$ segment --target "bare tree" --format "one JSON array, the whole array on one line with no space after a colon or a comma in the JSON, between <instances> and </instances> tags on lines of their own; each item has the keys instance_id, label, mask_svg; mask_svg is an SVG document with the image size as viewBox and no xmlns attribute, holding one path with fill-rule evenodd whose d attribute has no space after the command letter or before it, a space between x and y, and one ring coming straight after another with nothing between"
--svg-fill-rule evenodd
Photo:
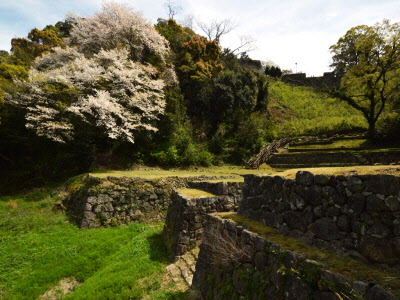
<instances>
[{"instance_id":1,"label":"bare tree","mask_svg":"<svg viewBox=\"0 0 400 300\"><path fill-rule=\"evenodd\" d=\"M184 19L181 21L181 25L182 25L189 28L193 30L194 28L194 16L190 14L186 15L185 15Z\"/></svg>"},{"instance_id":2,"label":"bare tree","mask_svg":"<svg viewBox=\"0 0 400 300\"><path fill-rule=\"evenodd\" d=\"M238 27L238 25L231 19L221 19L223 20L214 19L209 23L205 23L198 20L196 22L199 28L205 33L209 40L214 40L219 44L222 36L227 34Z\"/></svg>"},{"instance_id":3,"label":"bare tree","mask_svg":"<svg viewBox=\"0 0 400 300\"><path fill-rule=\"evenodd\" d=\"M166 0L168 1L164 2L164 7L168 15L169 20L170 19L174 19L174 16L181 12L182 11L182 7L178 5L174 2L170 0Z\"/></svg>"},{"instance_id":4,"label":"bare tree","mask_svg":"<svg viewBox=\"0 0 400 300\"><path fill-rule=\"evenodd\" d=\"M242 35L244 36L239 36L240 41L240 45L234 49L229 52L235 54L247 53L256 49L256 48L255 44L256 40L255 38L249 35Z\"/></svg>"}]
</instances>

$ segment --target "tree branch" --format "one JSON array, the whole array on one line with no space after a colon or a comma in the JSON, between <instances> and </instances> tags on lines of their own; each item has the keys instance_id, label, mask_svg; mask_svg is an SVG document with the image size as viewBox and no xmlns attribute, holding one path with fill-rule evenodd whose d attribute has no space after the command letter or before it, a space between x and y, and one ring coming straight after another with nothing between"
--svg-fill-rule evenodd
<instances>
[{"instance_id":1,"label":"tree branch","mask_svg":"<svg viewBox=\"0 0 400 300\"><path fill-rule=\"evenodd\" d=\"M231 19L223 19L221 20L215 19L208 24L197 20L196 22L199 27L206 35L210 41L215 40L219 45L220 43L220 39L225 35L229 33L233 30L237 28L239 26Z\"/></svg>"}]
</instances>

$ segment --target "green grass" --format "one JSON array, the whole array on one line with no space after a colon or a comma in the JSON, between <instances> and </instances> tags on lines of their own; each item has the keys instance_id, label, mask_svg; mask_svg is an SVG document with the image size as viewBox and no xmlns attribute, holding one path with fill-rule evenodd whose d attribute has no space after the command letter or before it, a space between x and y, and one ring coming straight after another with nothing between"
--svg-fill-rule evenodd
<instances>
[{"instance_id":1,"label":"green grass","mask_svg":"<svg viewBox=\"0 0 400 300\"><path fill-rule=\"evenodd\" d=\"M316 261L324 267L343 275L354 281L362 281L376 283L389 290L396 295L400 297L400 272L398 268L378 268L350 258L340 256L329 251L324 251L308 245L300 241L290 237L279 234L276 229L264 225L259 222L246 218L235 213L218 213L223 218L230 219L244 226L252 231L260 234L272 242L280 246L284 250L288 250L303 254L307 258Z\"/></svg>"},{"instance_id":2,"label":"green grass","mask_svg":"<svg viewBox=\"0 0 400 300\"><path fill-rule=\"evenodd\" d=\"M340 151L353 152L391 152L400 151L400 147L397 145L386 145L381 143L377 144L371 144L368 140L364 139L339 139L328 143L311 143L304 145L294 145L289 147L290 154L294 154L297 152L314 152L329 151L336 152Z\"/></svg>"},{"instance_id":3,"label":"green grass","mask_svg":"<svg viewBox=\"0 0 400 300\"><path fill-rule=\"evenodd\" d=\"M233 177L240 178L240 175L249 174L268 174L276 170L264 164L259 169L255 170L251 170L245 169L240 166L229 165L221 166L215 166L206 168L178 169L171 169L167 170L154 168L145 168L134 170L119 171L111 170L107 170L95 172L90 173L93 176L104 178L109 176L116 177L139 177L149 179L156 179L166 177L177 176L182 177L203 176L201 175L209 176L226 177L228 176Z\"/></svg>"},{"instance_id":4,"label":"green grass","mask_svg":"<svg viewBox=\"0 0 400 300\"><path fill-rule=\"evenodd\" d=\"M243 177L239 177L241 178L236 178L224 179L220 179L208 180L206 181L212 183L227 182L236 182L234 183L244 182L244 181Z\"/></svg>"},{"instance_id":5,"label":"green grass","mask_svg":"<svg viewBox=\"0 0 400 300\"><path fill-rule=\"evenodd\" d=\"M30 194L0 198L0 299L36 299L57 284L62 278L73 278L82 283L64 299L143 299L184 299L187 294L175 289L173 282L165 284L165 268L169 262L165 260L166 250L161 239L162 224L134 224L113 228L103 228L88 230L81 230L68 222L65 214L52 208L58 199L58 191L42 189Z\"/></svg>"},{"instance_id":6,"label":"green grass","mask_svg":"<svg viewBox=\"0 0 400 300\"><path fill-rule=\"evenodd\" d=\"M217 196L213 194L202 190L186 188L187 189L181 189L177 190L178 193L185 197L192 198L209 197L213 197Z\"/></svg>"},{"instance_id":7,"label":"green grass","mask_svg":"<svg viewBox=\"0 0 400 300\"><path fill-rule=\"evenodd\" d=\"M341 140L336 140L331 143L324 144L312 143L311 143L307 145L294 145L289 147L289 149L308 149L312 150L329 149L336 150L345 149L343 150L350 148L352 149L357 148L370 148L366 139L339 139Z\"/></svg>"},{"instance_id":8,"label":"green grass","mask_svg":"<svg viewBox=\"0 0 400 300\"><path fill-rule=\"evenodd\" d=\"M297 172L302 171L308 171L314 174L344 175L354 175L383 174L400 176L400 165L379 165L375 166L356 166L334 167L327 167L309 168L289 169L285 171L278 173L272 175L277 175L288 178L295 178Z\"/></svg>"},{"instance_id":9,"label":"green grass","mask_svg":"<svg viewBox=\"0 0 400 300\"><path fill-rule=\"evenodd\" d=\"M327 94L316 92L311 88L294 86L278 81L273 81L269 86L270 98L269 109L273 118L277 134L281 137L287 136L310 135L314 135L332 132L345 132L357 128L367 129L367 124L361 113L340 100L328 96Z\"/></svg>"}]
</instances>

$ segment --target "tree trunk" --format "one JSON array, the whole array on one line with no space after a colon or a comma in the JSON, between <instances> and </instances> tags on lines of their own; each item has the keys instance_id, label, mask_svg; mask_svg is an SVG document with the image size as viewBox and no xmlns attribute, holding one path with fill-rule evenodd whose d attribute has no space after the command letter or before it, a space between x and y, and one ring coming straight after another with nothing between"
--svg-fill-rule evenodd
<instances>
[{"instance_id":1,"label":"tree trunk","mask_svg":"<svg viewBox=\"0 0 400 300\"><path fill-rule=\"evenodd\" d=\"M374 140L375 138L375 127L376 121L374 120L368 120L368 126L369 124L368 131L368 137L370 140Z\"/></svg>"}]
</instances>

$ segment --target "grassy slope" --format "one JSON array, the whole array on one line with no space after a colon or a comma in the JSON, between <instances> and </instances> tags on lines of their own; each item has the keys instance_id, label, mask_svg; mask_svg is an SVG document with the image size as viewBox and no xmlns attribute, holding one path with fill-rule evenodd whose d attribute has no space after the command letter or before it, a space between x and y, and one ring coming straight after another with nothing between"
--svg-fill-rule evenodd
<instances>
[{"instance_id":1,"label":"grassy slope","mask_svg":"<svg viewBox=\"0 0 400 300\"><path fill-rule=\"evenodd\" d=\"M273 81L270 85L270 101L269 108L278 136L282 137L286 136L307 135L313 135L336 131L346 131L355 128L361 128L366 129L367 125L361 113L340 100L326 96L326 94L314 92L310 87L300 87L294 86L278 81Z\"/></svg>"},{"instance_id":2,"label":"grassy slope","mask_svg":"<svg viewBox=\"0 0 400 300\"><path fill-rule=\"evenodd\" d=\"M311 143L306 145L296 145L290 146L290 149L295 151L298 150L345 150L349 148L361 148L359 149L367 148L371 148L372 145L368 144L368 141L365 139L339 139L326 144Z\"/></svg>"},{"instance_id":3,"label":"grassy slope","mask_svg":"<svg viewBox=\"0 0 400 300\"><path fill-rule=\"evenodd\" d=\"M116 228L103 228L92 230L80 230L74 225L68 223L64 213L52 210L57 197L55 192L43 191L20 196L0 198L0 299L36 299L64 278L74 278L82 283L66 299L140 299L147 295L149 299L178 299L184 297L184 293L175 290L172 283L165 285L164 279L167 263L165 250L161 238L162 224L133 224Z\"/></svg>"}]
</instances>

